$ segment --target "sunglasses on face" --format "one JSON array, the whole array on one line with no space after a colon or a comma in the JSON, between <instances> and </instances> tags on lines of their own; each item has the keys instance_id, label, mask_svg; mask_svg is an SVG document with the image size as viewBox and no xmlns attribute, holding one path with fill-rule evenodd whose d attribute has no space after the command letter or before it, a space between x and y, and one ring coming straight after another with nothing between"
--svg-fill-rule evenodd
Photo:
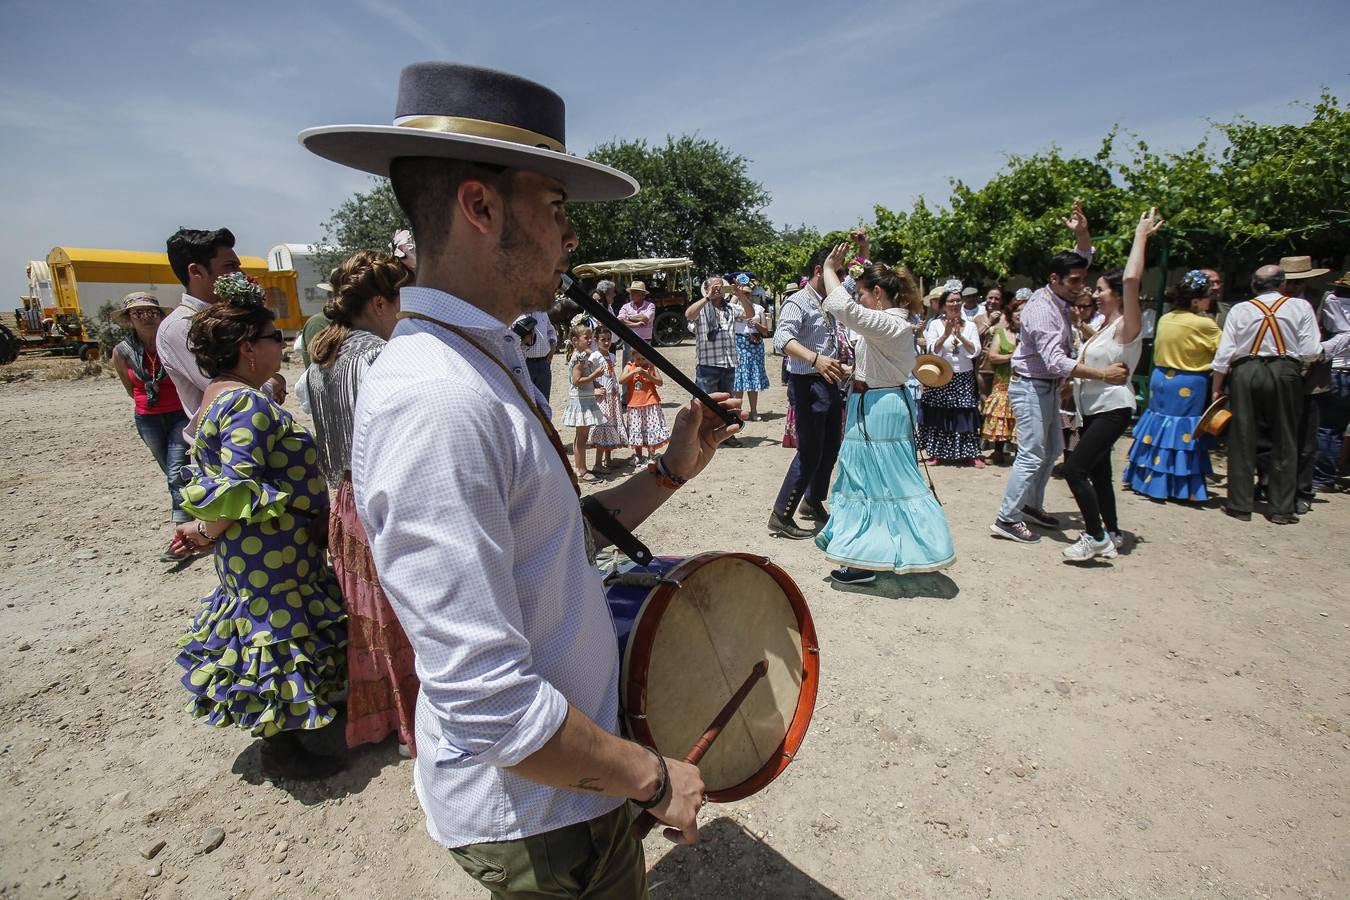
<instances>
[{"instance_id":1,"label":"sunglasses on face","mask_svg":"<svg viewBox=\"0 0 1350 900\"><path fill-rule=\"evenodd\" d=\"M273 340L279 344L284 344L285 338L283 334L279 331L275 331L270 333L261 335L258 336L257 340Z\"/></svg>"}]
</instances>

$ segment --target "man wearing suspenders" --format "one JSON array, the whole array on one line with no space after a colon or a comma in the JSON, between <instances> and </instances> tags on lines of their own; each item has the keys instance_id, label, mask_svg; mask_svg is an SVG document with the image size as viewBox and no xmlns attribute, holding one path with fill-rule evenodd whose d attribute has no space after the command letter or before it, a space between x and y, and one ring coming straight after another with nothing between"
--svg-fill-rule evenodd
<instances>
[{"instance_id":1,"label":"man wearing suspenders","mask_svg":"<svg viewBox=\"0 0 1350 900\"><path fill-rule=\"evenodd\" d=\"M1235 518L1250 520L1254 499L1254 478L1258 437L1266 437L1271 445L1268 519L1275 524L1296 524L1295 501L1298 455L1297 429L1304 400L1302 366L1318 358L1322 348L1313 309L1304 299L1285 295L1286 274L1278 265L1258 268L1251 283L1256 298L1234 306L1227 316L1214 362L1213 397L1228 395L1233 419L1229 429L1228 496L1224 511Z\"/></svg>"}]
</instances>

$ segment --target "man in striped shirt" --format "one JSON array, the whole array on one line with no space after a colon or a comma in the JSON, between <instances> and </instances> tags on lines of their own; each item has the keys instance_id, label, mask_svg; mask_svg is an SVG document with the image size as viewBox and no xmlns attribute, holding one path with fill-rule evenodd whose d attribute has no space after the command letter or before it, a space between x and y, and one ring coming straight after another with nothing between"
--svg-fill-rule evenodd
<instances>
[{"instance_id":1,"label":"man in striped shirt","mask_svg":"<svg viewBox=\"0 0 1350 900\"><path fill-rule=\"evenodd\" d=\"M1026 525L1026 518L1045 528L1059 529L1059 520L1044 510L1044 495L1055 462L1064 448L1059 413L1060 390L1065 380L1076 377L1122 384L1129 377L1128 369L1119 362L1101 371L1079 364L1074 356L1070 304L1085 291L1086 273L1094 254L1087 220L1080 203L1075 202L1072 215L1062 221L1076 236L1076 250L1058 253L1051 259L1048 285L1035 292L1022 310L1019 343L1011 362L1013 372L1008 393L1017 423L1018 449L998 515L991 527L991 534L1024 543L1035 543L1041 538Z\"/></svg>"}]
</instances>

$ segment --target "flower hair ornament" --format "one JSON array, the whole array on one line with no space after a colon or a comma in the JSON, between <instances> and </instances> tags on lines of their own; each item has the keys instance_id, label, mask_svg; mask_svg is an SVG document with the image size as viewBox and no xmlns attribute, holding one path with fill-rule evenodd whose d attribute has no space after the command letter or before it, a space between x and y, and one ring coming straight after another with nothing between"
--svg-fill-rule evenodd
<instances>
[{"instance_id":1,"label":"flower hair ornament","mask_svg":"<svg viewBox=\"0 0 1350 900\"><path fill-rule=\"evenodd\" d=\"M408 256L415 253L415 243L411 232L407 229L399 229L394 232L390 245L393 255L397 258L403 259Z\"/></svg>"},{"instance_id":2,"label":"flower hair ornament","mask_svg":"<svg viewBox=\"0 0 1350 900\"><path fill-rule=\"evenodd\" d=\"M1190 270L1183 277L1180 283L1181 287L1189 292L1193 292L1198 295L1207 292L1210 287L1210 279L1206 272L1199 270Z\"/></svg>"},{"instance_id":3,"label":"flower hair ornament","mask_svg":"<svg viewBox=\"0 0 1350 900\"><path fill-rule=\"evenodd\" d=\"M958 279L953 278L946 281L943 286L943 291L944 295L950 293L960 293L963 289L963 283Z\"/></svg>"},{"instance_id":4,"label":"flower hair ornament","mask_svg":"<svg viewBox=\"0 0 1350 900\"><path fill-rule=\"evenodd\" d=\"M1032 291L1029 287L1022 287L1015 292L1014 297L1015 301L1025 302L1031 299Z\"/></svg>"},{"instance_id":5,"label":"flower hair ornament","mask_svg":"<svg viewBox=\"0 0 1350 900\"><path fill-rule=\"evenodd\" d=\"M266 297L264 289L257 280L239 271L231 274L220 276L214 281L214 291L216 295L231 306L246 308L260 308L266 306Z\"/></svg>"}]
</instances>

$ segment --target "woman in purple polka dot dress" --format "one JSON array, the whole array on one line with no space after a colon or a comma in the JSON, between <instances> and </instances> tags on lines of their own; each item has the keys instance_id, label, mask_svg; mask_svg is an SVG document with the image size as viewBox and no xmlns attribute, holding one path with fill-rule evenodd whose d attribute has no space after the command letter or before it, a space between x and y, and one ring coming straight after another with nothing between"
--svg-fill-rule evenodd
<instances>
[{"instance_id":1,"label":"woman in purple polka dot dress","mask_svg":"<svg viewBox=\"0 0 1350 900\"><path fill-rule=\"evenodd\" d=\"M296 731L323 728L337 716L330 697L341 688L345 675L346 618L339 588L325 560L329 501L312 436L260 389L280 367L282 339L269 310L240 287L223 302L196 314L188 340L202 370L213 377L191 426L196 429L182 505L196 520L178 527L179 539L198 548L213 547L219 587L202 601L200 610L179 642L178 663L187 671L181 681L192 696L186 710L218 727L235 725L263 738L263 770L266 777L322 778L342 768L340 759L311 753L300 743Z\"/></svg>"}]
</instances>

